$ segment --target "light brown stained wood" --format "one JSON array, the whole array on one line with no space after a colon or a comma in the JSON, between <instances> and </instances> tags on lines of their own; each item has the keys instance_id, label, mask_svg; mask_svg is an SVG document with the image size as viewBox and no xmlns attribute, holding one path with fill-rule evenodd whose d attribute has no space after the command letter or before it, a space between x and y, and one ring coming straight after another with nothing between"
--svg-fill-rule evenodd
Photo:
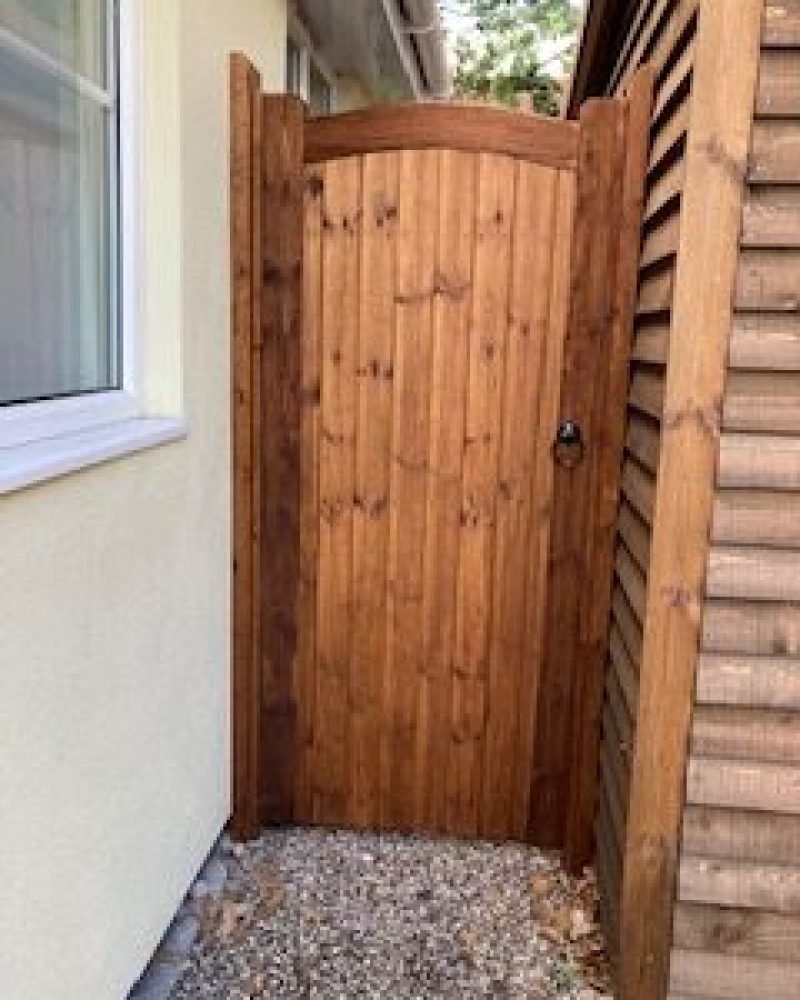
<instances>
[{"instance_id":1,"label":"light brown stained wood","mask_svg":"<svg viewBox=\"0 0 800 1000\"><path fill-rule=\"evenodd\" d=\"M650 184L645 204L644 217L645 221L648 226L654 225L654 220L663 213L679 199L683 191L685 174L685 158L679 158L672 164Z\"/></svg>"},{"instance_id":2,"label":"light brown stained wood","mask_svg":"<svg viewBox=\"0 0 800 1000\"><path fill-rule=\"evenodd\" d=\"M618 520L618 532L623 541L629 553L633 556L643 573L646 573L649 564L650 550L650 532L648 526L630 506L627 502L623 501L621 505Z\"/></svg>"},{"instance_id":3,"label":"light brown stained wood","mask_svg":"<svg viewBox=\"0 0 800 1000\"><path fill-rule=\"evenodd\" d=\"M294 802L293 772L297 749L295 688L293 670L297 648L297 603L299 591L301 475L300 462L303 278L303 104L289 96L263 96L262 103L263 183L261 203L262 217L261 318L263 342L261 364L261 503L263 523L261 542L269 568L262 581L263 625L262 695L263 773L271 777L263 782L264 818L271 823L291 820Z\"/></svg>"},{"instance_id":4,"label":"light brown stained wood","mask_svg":"<svg viewBox=\"0 0 800 1000\"><path fill-rule=\"evenodd\" d=\"M686 857L681 862L679 893L682 902L703 902L719 905L797 914L800 910L800 870L786 866L758 864L691 857Z\"/></svg>"},{"instance_id":5,"label":"light brown stained wood","mask_svg":"<svg viewBox=\"0 0 800 1000\"><path fill-rule=\"evenodd\" d=\"M388 647L383 718L385 754L382 761L384 790L381 825L397 829L412 829L415 823L417 770L414 765L426 719L420 713L425 707L418 680L425 670L422 645L425 532L430 466L429 454L433 300L436 281L437 220L439 209L439 160L436 151L400 153L395 302L394 410L392 419L388 604Z\"/></svg>"},{"instance_id":6,"label":"light brown stained wood","mask_svg":"<svg viewBox=\"0 0 800 1000\"><path fill-rule=\"evenodd\" d=\"M697 693L696 697L698 704L727 705L771 709L800 710L800 660L777 656L754 657L731 654L703 654L698 662Z\"/></svg>"},{"instance_id":7,"label":"light brown stained wood","mask_svg":"<svg viewBox=\"0 0 800 1000\"><path fill-rule=\"evenodd\" d=\"M687 801L694 804L785 813L795 815L800 814L800 768L769 763L703 759L690 759L687 774Z\"/></svg>"},{"instance_id":8,"label":"light brown stained wood","mask_svg":"<svg viewBox=\"0 0 800 1000\"><path fill-rule=\"evenodd\" d=\"M723 426L725 430L793 434L800 433L800 373L758 372L731 372L727 383L723 409Z\"/></svg>"},{"instance_id":9,"label":"light brown stained wood","mask_svg":"<svg viewBox=\"0 0 800 1000\"><path fill-rule=\"evenodd\" d=\"M800 551L789 549L723 546L716 546L711 549L709 560L707 591L709 597L736 599L748 602L761 601L774 601L787 602L800 600Z\"/></svg>"},{"instance_id":10,"label":"light brown stained wood","mask_svg":"<svg viewBox=\"0 0 800 1000\"><path fill-rule=\"evenodd\" d=\"M349 788L351 751L350 704L353 606L352 599L352 545L357 401L353 374L358 364L359 314L352 304L357 302L360 285L360 254L362 218L362 164L337 161L323 166L321 345L321 387L319 496L320 512L315 730L312 784L314 821L344 825L350 818Z\"/></svg>"},{"instance_id":11,"label":"light brown stained wood","mask_svg":"<svg viewBox=\"0 0 800 1000\"><path fill-rule=\"evenodd\" d=\"M800 186L768 186L753 186L749 188L744 210L742 241L743 247L800 248Z\"/></svg>"},{"instance_id":12,"label":"light brown stained wood","mask_svg":"<svg viewBox=\"0 0 800 1000\"><path fill-rule=\"evenodd\" d=\"M420 737L424 742L417 756L418 773L417 822L425 829L447 832L447 761L451 743L452 666L455 635L457 570L460 531L461 485L472 278L472 251L474 240L477 157L471 153L444 151L439 154L440 184L436 273L438 292L434 297L429 451L430 473L427 496L423 615L425 727L421 728Z\"/></svg>"},{"instance_id":13,"label":"light brown stained wood","mask_svg":"<svg viewBox=\"0 0 800 1000\"><path fill-rule=\"evenodd\" d=\"M659 82L652 111L653 122L660 123L667 114L685 102L690 87L694 61L694 49L691 41L677 56L665 76Z\"/></svg>"},{"instance_id":14,"label":"light brown stained wood","mask_svg":"<svg viewBox=\"0 0 800 1000\"><path fill-rule=\"evenodd\" d=\"M631 660L621 635L612 623L609 642L609 653L616 670L616 674L630 719L635 720L637 712L638 690L638 681L636 668Z\"/></svg>"},{"instance_id":15,"label":"light brown stained wood","mask_svg":"<svg viewBox=\"0 0 800 1000\"><path fill-rule=\"evenodd\" d=\"M712 510L717 449L718 410L725 372L746 166L756 82L763 5L760 0L746 0L734 6L721 0L707 0L699 9L695 47L696 56L682 198L682 217L669 350L669 376L667 380L648 594L623 894L620 991L622 1000L665 997L668 988L672 911L676 880L687 749L706 562ZM690 419L699 410L704 419Z\"/></svg>"},{"instance_id":16,"label":"light brown stained wood","mask_svg":"<svg viewBox=\"0 0 800 1000\"><path fill-rule=\"evenodd\" d=\"M770 119L757 119L754 125L748 175L751 182L762 184L800 184L800 136L795 122L790 120Z\"/></svg>"},{"instance_id":17,"label":"light brown stained wood","mask_svg":"<svg viewBox=\"0 0 800 1000\"><path fill-rule=\"evenodd\" d=\"M260 77L244 55L236 53L230 59L231 141L230 157L231 183L231 318L233 510L233 573L232 708L235 721L233 749L233 812L231 827L233 834L246 840L258 834L260 826L260 641L258 536L260 530L258 481L254 465L260 443L258 380L260 337L260 218L259 201L261 184Z\"/></svg>"},{"instance_id":18,"label":"light brown stained wood","mask_svg":"<svg viewBox=\"0 0 800 1000\"><path fill-rule=\"evenodd\" d=\"M621 46L619 56L612 75L612 79L618 79L625 71L634 72L640 65L631 63L631 56L644 31L649 27L655 11L663 9L661 0L643 0L635 14ZM590 5L587 16L590 23L594 17L601 18L605 17L605 11L597 11L598 5ZM624 87L618 86L614 88L617 93L623 92Z\"/></svg>"},{"instance_id":19,"label":"light brown stained wood","mask_svg":"<svg viewBox=\"0 0 800 1000\"><path fill-rule=\"evenodd\" d=\"M635 411L630 411L629 417L625 445L627 451L646 472L654 475L657 471L660 446L660 430L657 422Z\"/></svg>"},{"instance_id":20,"label":"light brown stained wood","mask_svg":"<svg viewBox=\"0 0 800 1000\"><path fill-rule=\"evenodd\" d=\"M549 332L543 346L542 371L543 386L535 432L535 478L537 493L533 508L529 545L530 554L526 604L527 610L526 666L518 708L519 726L519 746L530 752L518 755L515 767L517 788L525 790L517 797L514 815L514 830L529 840L531 815L530 802L537 764L534 754L537 711L541 682L540 672L545 640L545 617L547 609L550 540L552 525L554 470L552 455L552 427L556 427L561 399L561 376L570 304L571 261L577 194L575 173L560 171L558 179L552 249L553 259L552 282L549 310Z\"/></svg>"},{"instance_id":21,"label":"light brown stained wood","mask_svg":"<svg viewBox=\"0 0 800 1000\"><path fill-rule=\"evenodd\" d=\"M640 622L644 623L647 592L647 581L639 566L630 554L624 544L620 543L618 547L615 569L619 581L632 609Z\"/></svg>"},{"instance_id":22,"label":"light brown stained wood","mask_svg":"<svg viewBox=\"0 0 800 1000\"><path fill-rule=\"evenodd\" d=\"M510 156L529 160L557 169L574 168L577 160L578 129L575 124L533 114L522 114L481 104L442 103L387 104L353 112L309 119L306 129L306 162L316 162L381 151L410 151L428 149L448 149Z\"/></svg>"},{"instance_id":23,"label":"light brown stained wood","mask_svg":"<svg viewBox=\"0 0 800 1000\"><path fill-rule=\"evenodd\" d=\"M480 828L481 774L488 692L493 545L497 511L499 437L506 352L511 228L514 200L514 161L482 154L479 158L476 209L476 240L474 249L472 311L469 335L469 366L464 439L455 648L454 652L452 737L448 779L448 827L462 834L475 836Z\"/></svg>"},{"instance_id":24,"label":"light brown stained wood","mask_svg":"<svg viewBox=\"0 0 800 1000\"><path fill-rule=\"evenodd\" d=\"M729 366L734 369L753 370L800 371L800 317L793 314L739 314L736 318L731 338Z\"/></svg>"},{"instance_id":25,"label":"light brown stained wood","mask_svg":"<svg viewBox=\"0 0 800 1000\"><path fill-rule=\"evenodd\" d=\"M637 618L623 590L617 586L614 591L612 600L613 620L619 630L632 661L638 665L641 653L642 641L642 635L641 624Z\"/></svg>"},{"instance_id":26,"label":"light brown stained wood","mask_svg":"<svg viewBox=\"0 0 800 1000\"><path fill-rule=\"evenodd\" d=\"M635 461L628 459L624 463L622 475L622 492L630 504L646 524L650 525L653 517L655 497L655 482L649 472Z\"/></svg>"},{"instance_id":27,"label":"light brown stained wood","mask_svg":"<svg viewBox=\"0 0 800 1000\"><path fill-rule=\"evenodd\" d=\"M800 490L800 442L797 438L727 433L721 436L719 483L721 488L758 488L782 490Z\"/></svg>"},{"instance_id":28,"label":"light brown stained wood","mask_svg":"<svg viewBox=\"0 0 800 1000\"><path fill-rule=\"evenodd\" d=\"M666 265L677 252L680 229L680 218L677 213L666 217L660 225L654 229L645 237L641 257L641 267L649 267L658 264ZM670 295L664 308L668 308L671 303L671 286L669 287ZM669 279L674 278L671 271L661 272L668 275Z\"/></svg>"},{"instance_id":29,"label":"light brown stained wood","mask_svg":"<svg viewBox=\"0 0 800 1000\"><path fill-rule=\"evenodd\" d=\"M660 420L663 413L665 389L665 372L659 367L636 366L632 374L629 398L629 406L647 416Z\"/></svg>"},{"instance_id":30,"label":"light brown stained wood","mask_svg":"<svg viewBox=\"0 0 800 1000\"><path fill-rule=\"evenodd\" d=\"M637 320L632 351L632 360L655 365L665 365L669 341L670 321L668 314L663 316L647 317Z\"/></svg>"},{"instance_id":31,"label":"light brown stained wood","mask_svg":"<svg viewBox=\"0 0 800 1000\"><path fill-rule=\"evenodd\" d=\"M648 170L650 176L655 177L663 173L666 168L667 163L676 161L682 154L689 122L689 110L690 104L688 99L678 105L674 112L655 132L652 140Z\"/></svg>"},{"instance_id":32,"label":"light brown stained wood","mask_svg":"<svg viewBox=\"0 0 800 1000\"><path fill-rule=\"evenodd\" d=\"M744 654L790 656L800 655L800 606L790 604L746 603L717 600L707 602L703 613L703 648L709 652L734 652Z\"/></svg>"},{"instance_id":33,"label":"light brown stained wood","mask_svg":"<svg viewBox=\"0 0 800 1000\"><path fill-rule=\"evenodd\" d=\"M800 993L800 965L756 959L735 958L707 952L675 950L670 979L670 1000L680 1000L675 994L684 991L688 998L702 997L706 1000L749 1000L753 997L768 997L772 1000L794 1000Z\"/></svg>"},{"instance_id":34,"label":"light brown stained wood","mask_svg":"<svg viewBox=\"0 0 800 1000\"><path fill-rule=\"evenodd\" d=\"M399 203L399 153L365 155L362 168L360 268L358 296L358 349L354 373L357 397L355 475L352 547L353 569L353 600L350 716L352 731L350 766L350 821L358 827L374 827L381 817L381 729L387 641L386 629L393 393L395 362L395 273Z\"/></svg>"},{"instance_id":35,"label":"light brown stained wood","mask_svg":"<svg viewBox=\"0 0 800 1000\"><path fill-rule=\"evenodd\" d=\"M772 864L796 865L800 844L800 816L725 809L688 805L684 817L683 844L684 856L712 856L735 861L745 856L752 862L762 862Z\"/></svg>"},{"instance_id":36,"label":"light brown stained wood","mask_svg":"<svg viewBox=\"0 0 800 1000\"><path fill-rule=\"evenodd\" d=\"M297 752L294 781L294 815L297 822L311 822L313 818L313 792L310 765L313 760L315 731L314 720L316 700L316 656L319 540L320 534L320 502L319 488L322 320L322 212L324 183L321 168L306 171L305 193L302 358L302 397L300 468L301 482L300 527L300 567L297 612L297 650L294 668L297 714Z\"/></svg>"},{"instance_id":37,"label":"light brown stained wood","mask_svg":"<svg viewBox=\"0 0 800 1000\"><path fill-rule=\"evenodd\" d=\"M797 312L800 307L800 296L796 284L796 276L800 261L800 251L780 248L776 249L750 249L743 252L740 258L736 294L736 307L742 310L783 311Z\"/></svg>"},{"instance_id":38,"label":"light brown stained wood","mask_svg":"<svg viewBox=\"0 0 800 1000\"><path fill-rule=\"evenodd\" d=\"M530 754L530 745L519 744L519 736L527 737L527 726L518 727L522 712L535 712L536 661L526 670L527 577L536 570L529 565L532 557L529 543L534 501L539 489L535 478L543 448L549 452L547 441L535 432L539 417L544 351L548 335L553 259L552 239L556 207L557 173L549 168L517 163L511 239L511 278L507 311L508 319L496 511L489 653L489 681L482 777L480 832L485 837L498 840L512 833L515 798L520 794L519 773L508 762Z\"/></svg>"},{"instance_id":39,"label":"light brown stained wood","mask_svg":"<svg viewBox=\"0 0 800 1000\"><path fill-rule=\"evenodd\" d=\"M605 400L593 422L598 429L592 456L589 523L587 537L586 587L579 617L582 666L574 698L574 730L565 857L569 869L578 873L591 861L593 845L593 824L600 739L606 640L611 610L616 517L619 504L622 454L624 445L631 342L637 287L645 177L653 92L652 76L646 69L634 77L624 105L620 136L623 147L623 172L619 217L619 242L613 280L615 288L612 325L607 360L608 382Z\"/></svg>"},{"instance_id":40,"label":"light brown stained wood","mask_svg":"<svg viewBox=\"0 0 800 1000\"><path fill-rule=\"evenodd\" d=\"M723 490L716 493L713 526L713 541L717 543L790 548L800 548L800 496L796 493L761 490Z\"/></svg>"},{"instance_id":41,"label":"light brown stained wood","mask_svg":"<svg viewBox=\"0 0 800 1000\"><path fill-rule=\"evenodd\" d=\"M667 312L672 305L675 274L672 266L668 263L664 268L647 272L641 280L636 308L637 317L653 313Z\"/></svg>"},{"instance_id":42,"label":"light brown stained wood","mask_svg":"<svg viewBox=\"0 0 800 1000\"><path fill-rule=\"evenodd\" d=\"M800 954L800 918L796 915L691 904L681 904L675 908L674 943L678 949L694 951L708 951L730 956L770 959L781 961Z\"/></svg>"},{"instance_id":43,"label":"light brown stained wood","mask_svg":"<svg viewBox=\"0 0 800 1000\"><path fill-rule=\"evenodd\" d=\"M763 31L763 41L766 46L779 46L800 47L800 2L796 0L766 0Z\"/></svg>"},{"instance_id":44,"label":"light brown stained wood","mask_svg":"<svg viewBox=\"0 0 800 1000\"><path fill-rule=\"evenodd\" d=\"M800 764L800 713L748 707L712 706L698 705L695 710L692 731L692 753L698 756L738 760L748 760L777 763Z\"/></svg>"},{"instance_id":45,"label":"light brown stained wood","mask_svg":"<svg viewBox=\"0 0 800 1000\"><path fill-rule=\"evenodd\" d=\"M536 770L532 795L531 833L538 843L554 848L564 841L571 775L570 749L574 741L573 725L583 716L580 703L584 682L580 672L584 649L581 638L581 603L573 581L585 577L593 555L594 530L590 521L598 514L598 505L590 503L589 492L594 470L597 484L605 453L614 334L611 318L614 305L615 268L620 248L605 220L621 211L624 155L624 115L621 103L589 102L581 112L581 137L577 183L578 196L573 250L570 319L564 351L560 420L575 419L583 429L588 450L587 460L570 469L557 463L554 472L553 515L545 635L535 747Z\"/></svg>"},{"instance_id":46,"label":"light brown stained wood","mask_svg":"<svg viewBox=\"0 0 800 1000\"><path fill-rule=\"evenodd\" d=\"M800 117L800 52L791 50L772 50L766 49L762 52L760 68L756 110L759 115L767 117Z\"/></svg>"}]
</instances>

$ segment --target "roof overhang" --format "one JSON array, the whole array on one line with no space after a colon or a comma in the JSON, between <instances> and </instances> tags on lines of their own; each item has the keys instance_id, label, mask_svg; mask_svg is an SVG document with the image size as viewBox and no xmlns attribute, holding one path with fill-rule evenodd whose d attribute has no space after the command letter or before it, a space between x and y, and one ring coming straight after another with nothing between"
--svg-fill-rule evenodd
<instances>
[{"instance_id":1,"label":"roof overhang","mask_svg":"<svg viewBox=\"0 0 800 1000\"><path fill-rule=\"evenodd\" d=\"M567 117L576 117L580 106L586 99L604 94L618 57L620 41L626 24L641 0L590 0L584 19L575 69L572 76L566 108Z\"/></svg>"}]
</instances>

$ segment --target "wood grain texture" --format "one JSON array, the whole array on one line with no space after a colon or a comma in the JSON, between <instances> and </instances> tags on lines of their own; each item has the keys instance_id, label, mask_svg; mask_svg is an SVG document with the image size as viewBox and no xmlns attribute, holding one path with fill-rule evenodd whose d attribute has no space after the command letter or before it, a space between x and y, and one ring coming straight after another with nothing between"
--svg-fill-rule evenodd
<instances>
[{"instance_id":1,"label":"wood grain texture","mask_svg":"<svg viewBox=\"0 0 800 1000\"><path fill-rule=\"evenodd\" d=\"M761 0L747 0L734 8L722 0L710 0L699 7L690 130L687 142L683 205L664 406L664 430L661 448L648 592L648 612L645 630L623 897L621 987L622 1000L665 996L668 984L672 913L683 802L683 789L708 541L710 533L720 405L732 316L731 309L752 111L755 95L762 10ZM699 324L705 332L701 340L692 334Z\"/></svg>"},{"instance_id":2,"label":"wood grain texture","mask_svg":"<svg viewBox=\"0 0 800 1000\"><path fill-rule=\"evenodd\" d=\"M577 158L578 128L573 124L531 114L523 114L478 104L429 104L387 105L309 120L306 127L305 158L310 163L374 152L394 150L446 149L501 154L528 160L557 169L574 168Z\"/></svg>"},{"instance_id":3,"label":"wood grain texture","mask_svg":"<svg viewBox=\"0 0 800 1000\"><path fill-rule=\"evenodd\" d=\"M261 684L259 535L261 523L257 463L260 447L260 260L261 124L260 77L244 55L236 53L230 59L231 140L230 156L231 212L231 319L233 531L232 611L233 621L232 654L232 711L234 719L232 757L232 833L243 840L257 836L261 825L260 697Z\"/></svg>"},{"instance_id":4,"label":"wood grain texture","mask_svg":"<svg viewBox=\"0 0 800 1000\"><path fill-rule=\"evenodd\" d=\"M300 470L303 276L303 213L304 199L302 102L290 97L264 96L262 102L263 181L262 196L262 304L261 409L262 431L261 462L262 552L268 553L269 570L263 574L262 593L263 612L262 713L263 740L262 767L270 779L264 782L264 818L271 822L288 822L293 814L294 789L292 776L296 757L296 710L293 668L297 647L297 607L300 566Z\"/></svg>"}]
</instances>

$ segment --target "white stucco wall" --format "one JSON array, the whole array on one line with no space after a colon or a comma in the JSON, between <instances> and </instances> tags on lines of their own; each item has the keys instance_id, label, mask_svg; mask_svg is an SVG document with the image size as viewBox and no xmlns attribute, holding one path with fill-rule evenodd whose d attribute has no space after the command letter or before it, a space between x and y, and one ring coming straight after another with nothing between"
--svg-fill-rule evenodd
<instances>
[{"instance_id":1,"label":"white stucco wall","mask_svg":"<svg viewBox=\"0 0 800 1000\"><path fill-rule=\"evenodd\" d=\"M187 439L0 499L0 997L4 1000L120 1000L141 971L229 812L229 669L230 565L228 125L227 53L236 47L247 51L264 72L266 87L282 88L286 0L142 0L144 27L142 72L147 100L143 134L146 183L142 329L146 400L152 413L183 414L190 430Z\"/></svg>"}]
</instances>

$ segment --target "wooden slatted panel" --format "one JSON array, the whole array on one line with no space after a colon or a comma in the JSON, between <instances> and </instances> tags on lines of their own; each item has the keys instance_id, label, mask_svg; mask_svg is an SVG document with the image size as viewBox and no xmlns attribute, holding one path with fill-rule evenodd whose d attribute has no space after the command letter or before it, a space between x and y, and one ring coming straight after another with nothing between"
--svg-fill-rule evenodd
<instances>
[{"instance_id":1,"label":"wooden slatted panel","mask_svg":"<svg viewBox=\"0 0 800 1000\"><path fill-rule=\"evenodd\" d=\"M350 803L347 811L356 826L370 826L380 814L381 790L381 728L386 659L387 570L389 537L389 507L392 435L393 381L395 369L395 297L398 279L396 272L400 154L385 153L365 156L363 166L359 288L359 333L355 372L357 381L355 474L352 543L353 630L350 674L352 742L349 770Z\"/></svg>"},{"instance_id":2,"label":"wooden slatted panel","mask_svg":"<svg viewBox=\"0 0 800 1000\"><path fill-rule=\"evenodd\" d=\"M349 703L350 699L353 607L352 562L353 502L355 482L356 392L352 374L358 363L358 312L350 305L358 301L360 285L361 209L362 164L360 160L354 164L337 160L323 165L322 252L323 277L320 316L322 355L321 365L320 504L316 686L312 788L312 816L315 822L346 823L349 818L349 792L351 741Z\"/></svg>"},{"instance_id":3,"label":"wooden slatted panel","mask_svg":"<svg viewBox=\"0 0 800 1000\"><path fill-rule=\"evenodd\" d=\"M398 829L412 829L415 823L417 774L414 762L420 749L424 722L420 717L423 689L408 679L423 674L422 648L424 564L430 436L430 386L432 366L432 311L436 264L436 227L431 223L438 218L439 160L435 151L400 153L395 302L394 406L392 419L387 612L387 671L384 688L382 775L384 791L381 815L382 825Z\"/></svg>"},{"instance_id":4,"label":"wooden slatted panel","mask_svg":"<svg viewBox=\"0 0 800 1000\"><path fill-rule=\"evenodd\" d=\"M461 488L472 274L475 213L463 207L475 205L478 162L473 154L447 151L440 154L437 271L440 293L434 299L429 452L430 474L427 498L423 626L425 671L423 705L425 724L419 732L426 741L417 758L428 763L426 776L419 775L417 821L426 829L447 831L448 803L447 760L451 745L452 661L455 637L457 569L460 531Z\"/></svg>"}]
</instances>

